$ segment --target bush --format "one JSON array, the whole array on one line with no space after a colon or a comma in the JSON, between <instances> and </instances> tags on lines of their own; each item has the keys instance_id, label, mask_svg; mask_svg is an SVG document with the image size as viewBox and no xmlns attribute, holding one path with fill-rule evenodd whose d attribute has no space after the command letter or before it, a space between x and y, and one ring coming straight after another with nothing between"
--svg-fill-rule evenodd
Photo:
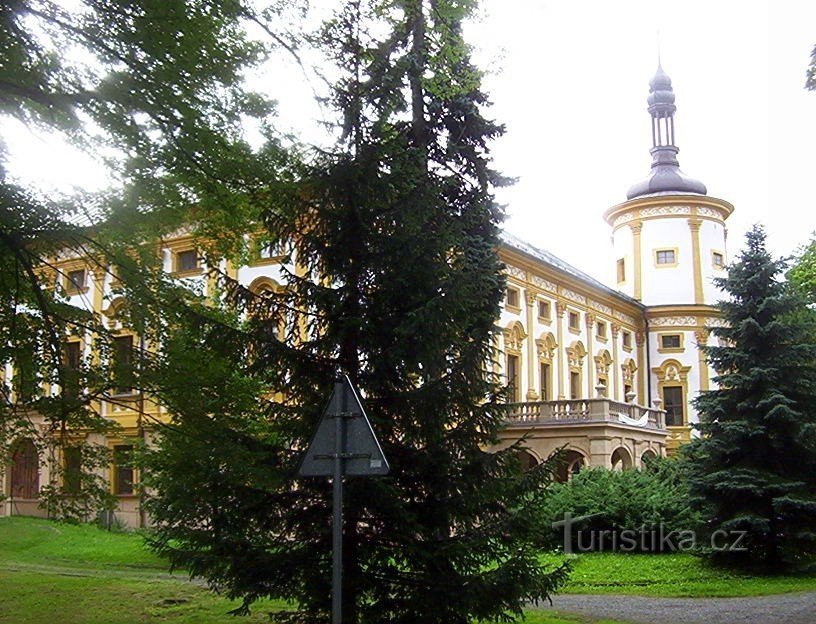
<instances>
[{"instance_id":1,"label":"bush","mask_svg":"<svg viewBox=\"0 0 816 624\"><path fill-rule=\"evenodd\" d=\"M687 465L682 459L653 459L643 468L620 472L599 468L584 469L567 483L559 483L551 486L538 519L541 528L542 546L554 548L563 546L564 528L551 526L554 522L563 521L568 512L572 517L593 516L574 526L573 541L577 530L594 532L609 531L616 533L625 530L666 535L670 532L696 530L700 523L700 516L690 508L686 475ZM654 542L647 540L644 545L639 539L638 551L655 551Z\"/></svg>"}]
</instances>

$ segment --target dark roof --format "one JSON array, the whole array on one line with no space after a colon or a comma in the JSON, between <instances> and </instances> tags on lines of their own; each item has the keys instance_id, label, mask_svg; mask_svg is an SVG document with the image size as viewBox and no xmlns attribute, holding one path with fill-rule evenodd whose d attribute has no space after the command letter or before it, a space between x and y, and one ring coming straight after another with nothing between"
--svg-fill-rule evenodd
<instances>
[{"instance_id":1,"label":"dark roof","mask_svg":"<svg viewBox=\"0 0 816 624\"><path fill-rule=\"evenodd\" d=\"M644 309L646 308L641 302L623 293L608 286L548 251L538 248L506 231L502 231L500 237L503 245L522 253L578 280L585 285L614 297L628 304Z\"/></svg>"}]
</instances>

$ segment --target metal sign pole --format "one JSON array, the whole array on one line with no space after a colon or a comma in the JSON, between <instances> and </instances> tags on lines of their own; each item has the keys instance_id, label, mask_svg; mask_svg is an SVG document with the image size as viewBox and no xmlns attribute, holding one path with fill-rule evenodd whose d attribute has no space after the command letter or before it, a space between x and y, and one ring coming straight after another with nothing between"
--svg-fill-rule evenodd
<instances>
[{"instance_id":1,"label":"metal sign pole","mask_svg":"<svg viewBox=\"0 0 816 624\"><path fill-rule=\"evenodd\" d=\"M333 558L332 581L332 624L342 624L342 515L343 469L344 433L345 413L338 413L335 417L335 438L333 484ZM342 392L341 412L345 412L347 408L347 394L341 384L337 383L335 387L337 391Z\"/></svg>"},{"instance_id":2,"label":"metal sign pole","mask_svg":"<svg viewBox=\"0 0 816 624\"><path fill-rule=\"evenodd\" d=\"M342 532L343 477L380 476L389 474L390 468L366 415L361 402L347 375L337 378L332 396L298 469L298 477L333 477L332 520L332 624L342 624Z\"/></svg>"}]
</instances>

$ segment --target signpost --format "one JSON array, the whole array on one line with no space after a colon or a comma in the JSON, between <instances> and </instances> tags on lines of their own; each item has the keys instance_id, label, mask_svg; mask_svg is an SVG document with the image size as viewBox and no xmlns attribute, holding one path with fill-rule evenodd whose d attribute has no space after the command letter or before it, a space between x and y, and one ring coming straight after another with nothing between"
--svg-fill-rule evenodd
<instances>
[{"instance_id":1,"label":"signpost","mask_svg":"<svg viewBox=\"0 0 816 624\"><path fill-rule=\"evenodd\" d=\"M342 375L335 382L332 396L298 470L300 477L331 476L333 483L333 525L332 624L342 624L342 494L343 476L377 476L389 474L389 466L373 431L357 394L347 375Z\"/></svg>"}]
</instances>

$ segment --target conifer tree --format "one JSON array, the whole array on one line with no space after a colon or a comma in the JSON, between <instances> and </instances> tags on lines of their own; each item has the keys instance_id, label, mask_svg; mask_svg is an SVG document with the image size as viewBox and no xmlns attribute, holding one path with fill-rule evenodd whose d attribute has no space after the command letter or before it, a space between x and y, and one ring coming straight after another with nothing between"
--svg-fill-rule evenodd
<instances>
[{"instance_id":1,"label":"conifer tree","mask_svg":"<svg viewBox=\"0 0 816 624\"><path fill-rule=\"evenodd\" d=\"M202 307L201 322L171 324L166 345L195 345L203 384L194 396L166 383L175 374L168 354L156 359L156 388L174 415L153 458L154 513L157 521L156 548L248 605L262 596L284 597L298 603L303 621L326 621L330 607L331 501L329 482L313 479L294 481L294 471L322 413L337 369L348 374L361 392L373 426L393 470L387 478L347 480L344 505L344 623L466 623L476 619L513 619L527 601L545 599L564 578L565 568L547 572L536 559L534 513L525 513L542 493L547 469L523 474L513 448L490 453L503 422L502 389L492 375L492 340L505 285L496 251L501 211L492 198L492 186L503 181L489 166L489 142L503 131L481 113L487 102L461 33L474 3L456 0L357 1L347 3L321 31L317 42L337 66L330 99L340 118L337 145L316 155L289 184L274 189L281 205L265 215L270 238L280 241L291 262L284 263L284 289L258 297L233 284L231 301L248 316L221 317L222 328L207 324L218 315ZM248 398L261 387L267 398L259 410ZM226 383L232 398L228 405L218 384Z\"/></svg>"},{"instance_id":2,"label":"conifer tree","mask_svg":"<svg viewBox=\"0 0 816 624\"><path fill-rule=\"evenodd\" d=\"M709 364L718 372L716 389L703 393L695 402L701 416L701 438L692 447L692 490L708 519L715 547L734 543L741 531L746 533L737 550L714 551L715 558L737 564L770 567L801 562L816 553L816 411L812 402L816 391L816 346L812 341L814 322L812 314L803 314L804 302L781 277L785 262L773 260L766 249L764 230L758 225L746 235L746 247L729 269L728 277L717 282L729 297L718 305L724 323L711 329L720 345L705 347Z\"/></svg>"}]
</instances>

